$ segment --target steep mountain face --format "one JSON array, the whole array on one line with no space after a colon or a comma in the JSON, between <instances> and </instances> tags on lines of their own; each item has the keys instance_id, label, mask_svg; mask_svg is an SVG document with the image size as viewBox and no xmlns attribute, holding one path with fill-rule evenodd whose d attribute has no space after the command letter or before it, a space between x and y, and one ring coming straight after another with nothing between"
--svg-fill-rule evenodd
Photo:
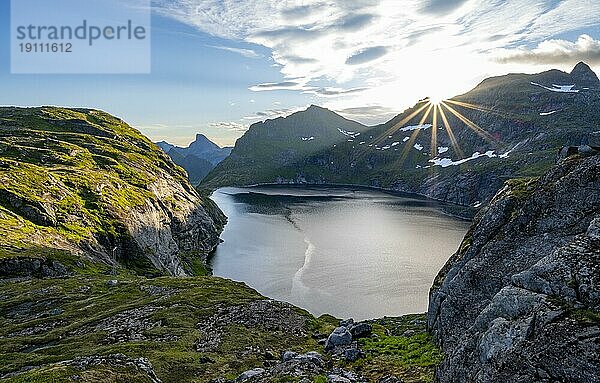
<instances>
[{"instance_id":1,"label":"steep mountain face","mask_svg":"<svg viewBox=\"0 0 600 383\"><path fill-rule=\"evenodd\" d=\"M233 152L241 154L213 170L206 180L206 187L271 182L351 183L417 193L458 204L478 206L490 200L506 179L540 175L552 165L559 149L566 145L597 145L600 122L600 81L586 64L580 63L569 73L553 70L534 75L512 74L487 79L469 92L438 105L431 104L426 98L387 123L361 131L362 135L335 142L323 143L316 151L296 156L286 163L280 159L262 155L263 147L269 144L249 137L257 134L250 131L240 139ZM271 130L279 132L284 129L281 120L266 121ZM243 162L250 170L236 173L236 166ZM293 151L291 145L280 143L277 148Z\"/></svg>"},{"instance_id":2,"label":"steep mountain face","mask_svg":"<svg viewBox=\"0 0 600 383\"><path fill-rule=\"evenodd\" d=\"M261 183L284 182L301 182L305 181L303 173L305 159L328 148L349 140L357 140L368 128L362 124L346 119L327 109L312 105L307 110L295 113L287 117L283 117L254 124L250 128L237 142L230 156L217 166L203 181L202 186L207 187L216 187L228 185L243 185Z\"/></svg>"},{"instance_id":3,"label":"steep mountain face","mask_svg":"<svg viewBox=\"0 0 600 383\"><path fill-rule=\"evenodd\" d=\"M438 275L431 290L428 315L428 328L445 353L445 359L437 371L440 382L597 382L600 366L600 155L585 157L576 155L566 158L539 179L509 181L492 200L491 204L480 212L457 253L453 255Z\"/></svg>"},{"instance_id":4,"label":"steep mountain face","mask_svg":"<svg viewBox=\"0 0 600 383\"><path fill-rule=\"evenodd\" d=\"M41 108L0 108L0 275L46 275L65 274L69 268L106 267L126 267L140 273L183 275L201 272L207 255L218 243L225 217L209 199L201 198L187 180L185 173L151 142L121 120L96 110L45 107Z\"/></svg>"},{"instance_id":5,"label":"steep mountain face","mask_svg":"<svg viewBox=\"0 0 600 383\"><path fill-rule=\"evenodd\" d=\"M231 152L232 148L228 147L221 148L202 134L197 134L195 140L187 148L178 147L167 142L163 141L156 143L165 153L167 153L176 164L184 168L188 174L190 182L195 185L199 184L202 180L213 168L227 157Z\"/></svg>"}]
</instances>

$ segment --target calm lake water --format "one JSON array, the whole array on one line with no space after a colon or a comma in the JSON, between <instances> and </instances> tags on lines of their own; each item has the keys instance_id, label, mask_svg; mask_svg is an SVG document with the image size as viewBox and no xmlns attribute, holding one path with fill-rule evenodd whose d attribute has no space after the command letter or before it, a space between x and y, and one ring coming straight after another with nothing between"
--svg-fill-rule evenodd
<instances>
[{"instance_id":1,"label":"calm lake water","mask_svg":"<svg viewBox=\"0 0 600 383\"><path fill-rule=\"evenodd\" d=\"M267 297L289 302L305 309L316 315L327 313L344 318L364 319L426 311L429 287L438 271L457 248L470 223L443 214L433 202L387 194L369 190L345 188L307 188L258 187L254 188L221 188L211 196L230 219L222 235L224 242L219 245L211 262L215 275L244 282Z\"/></svg>"}]
</instances>

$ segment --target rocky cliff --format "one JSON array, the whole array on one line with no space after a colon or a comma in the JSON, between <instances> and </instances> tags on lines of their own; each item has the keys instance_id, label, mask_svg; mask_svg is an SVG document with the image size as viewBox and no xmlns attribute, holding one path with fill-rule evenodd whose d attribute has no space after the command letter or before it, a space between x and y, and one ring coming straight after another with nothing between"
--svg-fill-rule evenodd
<instances>
[{"instance_id":1,"label":"rocky cliff","mask_svg":"<svg viewBox=\"0 0 600 383\"><path fill-rule=\"evenodd\" d=\"M201 198L187 180L185 172L171 161L168 156L146 138L121 120L97 110L45 107L41 108L0 108L0 274L63 274L71 268L107 267L112 268L125 267L139 273L182 275L202 273L207 255L217 244L226 217L207 199Z\"/></svg>"},{"instance_id":2,"label":"rocky cliff","mask_svg":"<svg viewBox=\"0 0 600 383\"><path fill-rule=\"evenodd\" d=\"M539 179L510 180L478 215L457 253L453 255L438 275L431 290L428 317L428 328L445 353L445 358L437 372L440 382L597 382L600 369L600 154L584 157L577 154L561 161Z\"/></svg>"}]
</instances>

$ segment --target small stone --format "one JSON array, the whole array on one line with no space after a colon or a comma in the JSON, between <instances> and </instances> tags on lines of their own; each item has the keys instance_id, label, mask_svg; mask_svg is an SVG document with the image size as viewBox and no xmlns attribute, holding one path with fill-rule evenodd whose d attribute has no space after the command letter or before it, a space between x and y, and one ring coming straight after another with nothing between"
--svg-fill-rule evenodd
<instances>
[{"instance_id":1,"label":"small stone","mask_svg":"<svg viewBox=\"0 0 600 383\"><path fill-rule=\"evenodd\" d=\"M402 336L407 337L413 336L416 332L414 330L410 329L407 330L402 333Z\"/></svg>"},{"instance_id":2,"label":"small stone","mask_svg":"<svg viewBox=\"0 0 600 383\"><path fill-rule=\"evenodd\" d=\"M262 368L257 368L250 370L246 371L239 375L236 379L236 381L241 382L264 374L265 370Z\"/></svg>"},{"instance_id":3,"label":"small stone","mask_svg":"<svg viewBox=\"0 0 600 383\"><path fill-rule=\"evenodd\" d=\"M386 375L379 380L378 383L403 383L403 380L393 375Z\"/></svg>"},{"instance_id":4,"label":"small stone","mask_svg":"<svg viewBox=\"0 0 600 383\"><path fill-rule=\"evenodd\" d=\"M341 320L339 326L341 327L345 327L349 329L350 328L353 326L354 326L354 319L352 318L350 318L346 320Z\"/></svg>"},{"instance_id":5,"label":"small stone","mask_svg":"<svg viewBox=\"0 0 600 383\"><path fill-rule=\"evenodd\" d=\"M215 362L212 358L204 356L199 358L199 363L203 364L210 363L215 363Z\"/></svg>"},{"instance_id":6,"label":"small stone","mask_svg":"<svg viewBox=\"0 0 600 383\"><path fill-rule=\"evenodd\" d=\"M370 324L366 323L360 323L355 325L350 329L350 332L353 339L363 338L368 337L371 335L372 331L372 327Z\"/></svg>"},{"instance_id":7,"label":"small stone","mask_svg":"<svg viewBox=\"0 0 600 383\"><path fill-rule=\"evenodd\" d=\"M298 353L290 351L285 351L282 355L282 361L284 361L285 362L295 358L297 355L298 357Z\"/></svg>"},{"instance_id":8,"label":"small stone","mask_svg":"<svg viewBox=\"0 0 600 383\"><path fill-rule=\"evenodd\" d=\"M348 362L352 362L356 361L361 358L364 357L364 353L360 350L355 348L349 348L351 349L346 349L344 352L344 357Z\"/></svg>"},{"instance_id":9,"label":"small stone","mask_svg":"<svg viewBox=\"0 0 600 383\"><path fill-rule=\"evenodd\" d=\"M118 285L118 281L116 280L108 280L106 283L107 286L110 287L114 287Z\"/></svg>"},{"instance_id":10,"label":"small stone","mask_svg":"<svg viewBox=\"0 0 600 383\"><path fill-rule=\"evenodd\" d=\"M342 376L335 374L331 374L327 376L328 380L329 383L351 383L351 380Z\"/></svg>"}]
</instances>

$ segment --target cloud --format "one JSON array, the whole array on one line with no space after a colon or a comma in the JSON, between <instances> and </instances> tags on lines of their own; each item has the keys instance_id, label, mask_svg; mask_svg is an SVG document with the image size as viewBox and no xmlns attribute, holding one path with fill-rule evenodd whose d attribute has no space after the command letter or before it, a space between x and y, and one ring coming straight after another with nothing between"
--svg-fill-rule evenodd
<instances>
[{"instance_id":1,"label":"cloud","mask_svg":"<svg viewBox=\"0 0 600 383\"><path fill-rule=\"evenodd\" d=\"M426 4L422 6L421 11L428 14L437 15L444 15L452 12L456 10L466 3L469 0L429 0L424 3Z\"/></svg>"},{"instance_id":2,"label":"cloud","mask_svg":"<svg viewBox=\"0 0 600 383\"><path fill-rule=\"evenodd\" d=\"M415 32L410 33L406 38L407 44L407 46L410 46L416 44L424 37L432 34L438 32L443 31L444 28L441 26L435 26L431 27L425 28Z\"/></svg>"},{"instance_id":3,"label":"cloud","mask_svg":"<svg viewBox=\"0 0 600 383\"><path fill-rule=\"evenodd\" d=\"M209 124L209 127L218 129L222 129L234 132L244 132L248 130L248 126L243 124L241 124L234 122L215 122Z\"/></svg>"},{"instance_id":4,"label":"cloud","mask_svg":"<svg viewBox=\"0 0 600 383\"><path fill-rule=\"evenodd\" d=\"M316 63L319 61L317 59L313 58L297 56L291 55L293 56L287 56L286 55L285 60L290 63L301 64L311 64Z\"/></svg>"},{"instance_id":5,"label":"cloud","mask_svg":"<svg viewBox=\"0 0 600 383\"><path fill-rule=\"evenodd\" d=\"M249 49L223 46L219 46L207 45L208 47L212 48L231 52L236 53L248 58L252 58L257 59L262 57L262 56L253 50Z\"/></svg>"},{"instance_id":6,"label":"cloud","mask_svg":"<svg viewBox=\"0 0 600 383\"><path fill-rule=\"evenodd\" d=\"M354 119L359 120L362 122L374 120L379 122L383 116L393 117L393 116L397 115L399 111L395 109L380 105L372 105L370 106L352 107L334 110L338 113L350 119Z\"/></svg>"},{"instance_id":7,"label":"cloud","mask_svg":"<svg viewBox=\"0 0 600 383\"><path fill-rule=\"evenodd\" d=\"M373 61L380 58L388 53L388 48L381 46L374 46L376 47L371 47L360 50L354 53L346 59L346 64L351 65L358 65Z\"/></svg>"},{"instance_id":8,"label":"cloud","mask_svg":"<svg viewBox=\"0 0 600 383\"><path fill-rule=\"evenodd\" d=\"M269 0L236 1L232 0L153 0L154 10L211 35L230 41L234 47L241 43L258 45L271 52L271 61L283 80L250 86L252 91L289 90L327 98L328 103L338 97L344 100L336 108L341 109L367 104L381 105L400 110L410 105L417 99L437 92L449 97L466 91L486 77L513 71L533 71L549 69L547 65L568 60L575 56L586 61L596 61L593 48L585 51L569 48L568 52L550 53L540 43L546 40L578 31L599 38L585 28L597 28L600 17L600 2L588 0L513 0L509 1L443 0L404 1L392 0L361 0L345 1L313 0L291 1ZM343 92L354 88L369 88L363 91Z\"/></svg>"},{"instance_id":9,"label":"cloud","mask_svg":"<svg viewBox=\"0 0 600 383\"><path fill-rule=\"evenodd\" d=\"M296 112L306 109L305 105L304 107L290 108L269 109L261 111L259 111L254 114L243 117L243 120L254 121L254 122L262 120L271 119L279 117L284 117Z\"/></svg>"},{"instance_id":10,"label":"cloud","mask_svg":"<svg viewBox=\"0 0 600 383\"><path fill-rule=\"evenodd\" d=\"M303 90L304 84L300 82L294 81L284 81L280 82L274 82L257 84L252 86L247 89L257 92L262 91L285 90Z\"/></svg>"},{"instance_id":11,"label":"cloud","mask_svg":"<svg viewBox=\"0 0 600 383\"><path fill-rule=\"evenodd\" d=\"M539 43L537 47L533 49L528 49L523 47L510 50L502 50L497 59L498 62L505 63L547 64L556 65L571 65L583 61L592 66L600 65L600 40L595 40L591 36L583 34L574 42L563 40L549 40Z\"/></svg>"},{"instance_id":12,"label":"cloud","mask_svg":"<svg viewBox=\"0 0 600 383\"><path fill-rule=\"evenodd\" d=\"M345 95L359 93L369 89L365 87L349 88L347 89L331 87L325 87L323 88L317 88L310 90L304 92L306 93L310 93L321 96L327 97Z\"/></svg>"},{"instance_id":13,"label":"cloud","mask_svg":"<svg viewBox=\"0 0 600 383\"><path fill-rule=\"evenodd\" d=\"M349 15L348 17L338 20L336 27L341 30L346 31L357 31L365 27L374 21L378 16L371 14L360 14L358 15Z\"/></svg>"}]
</instances>

